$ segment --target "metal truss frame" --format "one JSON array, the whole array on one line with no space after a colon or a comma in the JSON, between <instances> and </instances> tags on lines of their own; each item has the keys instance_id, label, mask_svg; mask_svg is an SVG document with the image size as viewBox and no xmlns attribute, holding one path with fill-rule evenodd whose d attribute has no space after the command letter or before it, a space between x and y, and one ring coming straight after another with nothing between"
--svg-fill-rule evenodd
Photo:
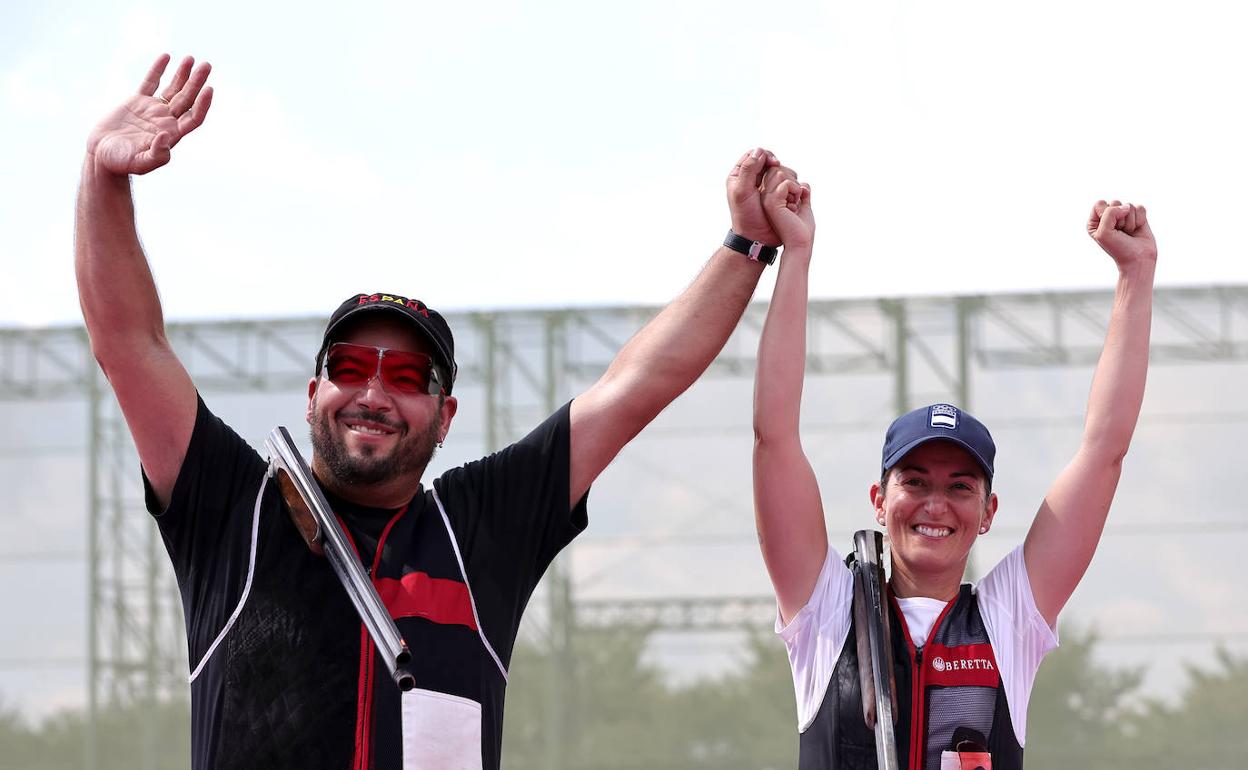
<instances>
[{"instance_id":1,"label":"metal truss frame","mask_svg":"<svg viewBox=\"0 0 1248 770\"><path fill-rule=\"evenodd\" d=\"M179 599L157 534L145 514L135 478L133 448L113 396L92 357L81 327L0 330L0 402L85 399L89 406L88 572L90 581L88 686L92 720L102 705L155 702L185 690L184 650ZM1087 291L944 297L815 301L810 304L807 369L813 375L885 374L892 377L891 407L895 414L936 399L971 405L975 370L1088 366L1099 356L1112 302L1110 291ZM491 450L514 440L603 372L616 352L659 308L649 307L463 312L447 316L457 335L462 379L483 387L486 417L484 449ZM171 342L202 392L247 393L300 390L308 379L324 320L300 319L177 323L167 327ZM620 622L668 630L703 630L739 627L771 615L771 598L753 597L575 602L566 561L560 558L547 576L545 640L551 651L550 767L563 767L561 728L569 723L567 688L574 685L553 667L572 652L572 622L594 626ZM1248 360L1248 285L1161 289L1156 292L1152 359L1155 365ZM750 306L738 328L706 377L752 378L766 304Z\"/></svg>"}]
</instances>

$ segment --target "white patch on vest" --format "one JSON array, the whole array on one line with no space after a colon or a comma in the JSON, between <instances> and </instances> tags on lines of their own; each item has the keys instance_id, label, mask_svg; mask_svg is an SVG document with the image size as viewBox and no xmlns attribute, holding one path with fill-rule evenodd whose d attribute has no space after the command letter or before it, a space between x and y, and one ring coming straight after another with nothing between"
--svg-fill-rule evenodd
<instances>
[{"instance_id":1,"label":"white patch on vest","mask_svg":"<svg viewBox=\"0 0 1248 770\"><path fill-rule=\"evenodd\" d=\"M471 699L420 689L413 689L401 694L403 770L481 770L483 766L481 755L481 705Z\"/></svg>"}]
</instances>

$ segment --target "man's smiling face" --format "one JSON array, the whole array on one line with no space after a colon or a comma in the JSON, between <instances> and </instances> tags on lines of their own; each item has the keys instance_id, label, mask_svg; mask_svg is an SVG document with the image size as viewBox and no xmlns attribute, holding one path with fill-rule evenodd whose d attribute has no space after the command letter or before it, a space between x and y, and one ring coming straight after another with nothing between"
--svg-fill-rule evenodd
<instances>
[{"instance_id":1,"label":"man's smiling face","mask_svg":"<svg viewBox=\"0 0 1248 770\"><path fill-rule=\"evenodd\" d=\"M402 483L406 478L414 486L433 454L436 444L446 434L454 411L454 400L421 392L403 392L386 383L381 376L371 376L363 383L344 384L328 379L327 369L309 384L308 418L318 471L331 476L322 480L334 487ZM432 354L427 341L409 324L383 313L369 314L350 325L335 341L392 350Z\"/></svg>"}]
</instances>

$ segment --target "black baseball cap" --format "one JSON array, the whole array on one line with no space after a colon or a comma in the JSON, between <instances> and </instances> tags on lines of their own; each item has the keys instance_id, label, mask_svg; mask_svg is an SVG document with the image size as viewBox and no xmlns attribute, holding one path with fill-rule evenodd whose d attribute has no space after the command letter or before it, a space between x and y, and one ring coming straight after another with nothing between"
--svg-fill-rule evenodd
<instances>
[{"instance_id":1,"label":"black baseball cap","mask_svg":"<svg viewBox=\"0 0 1248 770\"><path fill-rule=\"evenodd\" d=\"M941 403L919 408L897 418L888 429L883 447L881 477L909 452L921 444L934 440L944 440L951 441L963 447L979 462L991 482L994 474L995 444L987 428L976 418L952 405Z\"/></svg>"},{"instance_id":2,"label":"black baseball cap","mask_svg":"<svg viewBox=\"0 0 1248 770\"><path fill-rule=\"evenodd\" d=\"M316 373L320 373L325 354L335 335L349 319L355 319L365 313L387 312L412 323L430 344L435 362L444 372L445 393L449 395L458 372L454 357L454 341L452 333L443 316L420 301L395 294L356 294L344 301L331 316L324 333L322 344L316 359Z\"/></svg>"}]
</instances>

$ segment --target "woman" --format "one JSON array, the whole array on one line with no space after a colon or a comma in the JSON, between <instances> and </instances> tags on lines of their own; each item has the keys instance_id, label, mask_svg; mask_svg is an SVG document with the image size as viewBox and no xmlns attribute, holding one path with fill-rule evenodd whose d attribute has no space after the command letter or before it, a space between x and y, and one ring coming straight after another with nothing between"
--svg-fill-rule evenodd
<instances>
[{"instance_id":1,"label":"woman","mask_svg":"<svg viewBox=\"0 0 1248 770\"><path fill-rule=\"evenodd\" d=\"M897 418L886 434L880 477L868 490L876 522L886 529L891 546L891 620L898 709L895 731L898 760L914 770L939 770L942 751L954 749L954 734L985 745L995 770L1021 768L1028 698L1040 659L1057 644L1056 619L1090 563L1102 530L1141 406L1147 365L1156 247L1143 206L1098 201L1087 223L1090 236L1113 258L1119 274L1106 342L1094 375L1081 445L1041 502L1025 540L972 587L961 583L972 544L992 526L998 503L992 487L995 446L987 429L971 416L947 403L928 406ZM806 348L807 278L815 230L808 186L773 175L763 206L785 249L760 345L755 388L753 466L756 519L763 556L778 599L777 631L787 646L794 677L801 731L799 768L876 768L874 737L863 720L855 644L851 641L852 576L828 541L817 481L799 439L799 417Z\"/></svg>"}]
</instances>

